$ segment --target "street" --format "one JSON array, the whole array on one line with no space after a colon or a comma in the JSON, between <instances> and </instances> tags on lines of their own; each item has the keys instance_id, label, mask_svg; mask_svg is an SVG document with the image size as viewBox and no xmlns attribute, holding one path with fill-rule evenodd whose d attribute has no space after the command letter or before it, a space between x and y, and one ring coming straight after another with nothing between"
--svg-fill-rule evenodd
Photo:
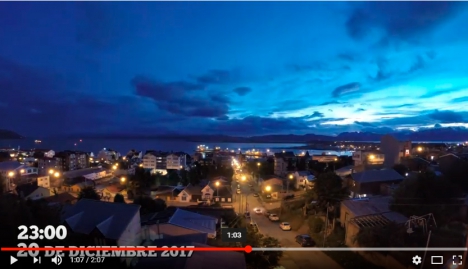
<instances>
[{"instance_id":1,"label":"street","mask_svg":"<svg viewBox=\"0 0 468 269\"><path fill-rule=\"evenodd\" d=\"M275 208L279 208L280 202L262 203L258 197L253 197L253 193L250 189L249 184L251 178L249 178L244 182L236 183L234 179L233 184L233 190L237 189L237 184L241 184L242 205L241 203L240 195L235 196L234 208L239 214L243 214L248 209L251 216L251 221L257 224L259 229L259 232L265 235L271 236L279 240L282 247L300 247L295 241L295 236L301 234L308 234L308 229L307 225L303 225L298 231L282 231L279 227L279 222L271 222L266 216L258 214L258 216L253 210L256 208L260 208L264 211L268 211ZM283 254L280 264L288 269L304 269L317 268L342 269L342 267L332 259L324 253L319 251L303 252L285 251Z\"/></svg>"}]
</instances>

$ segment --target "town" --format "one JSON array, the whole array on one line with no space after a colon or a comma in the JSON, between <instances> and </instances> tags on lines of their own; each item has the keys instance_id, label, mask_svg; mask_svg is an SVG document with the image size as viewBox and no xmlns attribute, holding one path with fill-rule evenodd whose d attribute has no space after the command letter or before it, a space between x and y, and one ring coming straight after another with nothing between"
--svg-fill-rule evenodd
<instances>
[{"instance_id":1,"label":"town","mask_svg":"<svg viewBox=\"0 0 468 269\"><path fill-rule=\"evenodd\" d=\"M378 149L364 150L356 149L351 156L327 155L309 155L308 150L297 154L285 150L269 151L211 148L201 144L193 153L131 150L122 154L106 147L95 153L69 150L56 152L52 149L3 149L0 153L0 169L2 193L0 209L4 215L2 241L11 245L16 245L17 226L25 224L34 224L39 226L64 224L68 230L67 242L72 245L94 244L127 246L178 245L223 247L248 245L255 247L465 247L468 204L466 176L468 172L468 143L457 144L400 142L390 135L382 136ZM198 252L185 261L185 268L191 268L202 259L211 263L202 268L281 268L302 268L313 264L322 268L412 268L415 253L422 256L422 252L340 252L314 251L304 256L299 252L271 251L266 253L212 252ZM145 258L138 261L125 260L122 264L142 268L152 267L164 262L166 268L180 268L180 261L157 258ZM248 235L246 242L229 243L221 242L220 229L247 227ZM453 252L440 253L450 262Z\"/></svg>"}]
</instances>

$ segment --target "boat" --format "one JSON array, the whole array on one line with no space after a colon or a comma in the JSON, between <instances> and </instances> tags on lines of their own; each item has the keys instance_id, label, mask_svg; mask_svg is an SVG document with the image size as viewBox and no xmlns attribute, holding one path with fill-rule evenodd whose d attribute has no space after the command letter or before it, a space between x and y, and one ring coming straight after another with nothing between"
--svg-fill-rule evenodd
<instances>
[{"instance_id":1,"label":"boat","mask_svg":"<svg viewBox=\"0 0 468 269\"><path fill-rule=\"evenodd\" d=\"M40 140L35 140L35 142L34 140L35 144L39 144L43 142Z\"/></svg>"}]
</instances>

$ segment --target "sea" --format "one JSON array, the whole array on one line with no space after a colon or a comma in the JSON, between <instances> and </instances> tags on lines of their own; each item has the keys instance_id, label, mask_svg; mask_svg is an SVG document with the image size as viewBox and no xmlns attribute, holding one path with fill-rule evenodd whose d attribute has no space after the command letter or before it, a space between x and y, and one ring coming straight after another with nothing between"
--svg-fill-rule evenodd
<instances>
[{"instance_id":1,"label":"sea","mask_svg":"<svg viewBox=\"0 0 468 269\"><path fill-rule=\"evenodd\" d=\"M26 150L33 149L51 149L55 151L70 150L76 150L96 153L105 148L112 149L122 154L124 154L133 149L138 151L155 150L159 150L168 152L173 151L182 151L191 154L196 150L198 145L204 145L210 148L220 147L221 149L238 150L245 151L254 149L261 151L280 152L284 150L292 151L298 153L309 151L309 155L319 155L323 153L333 155L351 155L352 153L348 151L327 151L312 149L294 149L298 147L305 146L305 144L293 143L223 143L201 142L192 142L180 140L154 139L106 139L102 138L86 139L42 139L40 144L36 143L34 139L25 138L17 140L0 140L0 149L22 149Z\"/></svg>"}]
</instances>

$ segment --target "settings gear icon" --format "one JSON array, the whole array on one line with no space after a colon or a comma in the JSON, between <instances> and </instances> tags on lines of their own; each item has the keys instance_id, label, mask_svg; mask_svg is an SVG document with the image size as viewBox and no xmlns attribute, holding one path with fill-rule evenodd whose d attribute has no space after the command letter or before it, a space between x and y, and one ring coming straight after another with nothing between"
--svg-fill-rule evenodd
<instances>
[{"instance_id":1,"label":"settings gear icon","mask_svg":"<svg viewBox=\"0 0 468 269\"><path fill-rule=\"evenodd\" d=\"M413 264L418 265L422 263L422 258L419 256L417 255L413 257L412 260Z\"/></svg>"}]
</instances>

